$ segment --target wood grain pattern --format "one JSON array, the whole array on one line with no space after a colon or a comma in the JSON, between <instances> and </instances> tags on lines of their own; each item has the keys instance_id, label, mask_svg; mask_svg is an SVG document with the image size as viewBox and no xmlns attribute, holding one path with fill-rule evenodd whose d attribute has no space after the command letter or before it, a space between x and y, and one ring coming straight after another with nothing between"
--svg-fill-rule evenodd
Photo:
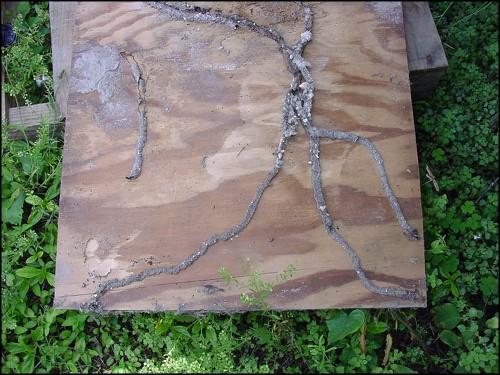
<instances>
[{"instance_id":1,"label":"wood grain pattern","mask_svg":"<svg viewBox=\"0 0 500 375\"><path fill-rule=\"evenodd\" d=\"M432 95L440 79L447 69L448 64L445 52L431 12L429 6L428 2L419 1L413 2L402 2L403 7L405 35L406 40L408 61L410 76L412 97L414 101L425 99Z\"/></svg>"},{"instance_id":2,"label":"wood grain pattern","mask_svg":"<svg viewBox=\"0 0 500 375\"><path fill-rule=\"evenodd\" d=\"M291 79L274 42L245 30L230 30L223 26L174 21L141 3L80 3L76 10L72 70L64 149L56 274L55 307L76 308L93 294L101 280L124 277L153 266L174 264L183 259L211 235L225 230L240 221L257 187L274 163L273 151L280 135L282 101ZM401 232L383 192L369 153L361 146L324 140L321 146L322 178L329 207L340 232L356 249L370 278L379 285L416 287L424 297L417 301L404 301L368 292L356 277L347 254L325 234L311 194L308 144L302 128L289 144L284 167L263 198L249 227L236 239L216 245L189 268L177 275L161 275L110 292L101 299L106 310L232 311L249 309L238 300L245 288L225 285L217 273L222 265L241 280L246 280L245 263L271 281L291 263L298 269L291 280L277 285L267 301L271 309L306 309L352 307L389 307L426 306L423 241L409 241ZM391 183L411 224L422 233L419 178L402 17L401 4L334 3L312 3L315 18L313 42L306 48L305 57L310 60L317 87L313 115L317 126L348 130L370 138L383 154ZM278 29L289 42L297 38L303 27L300 9L294 3L232 3L215 2L202 4L229 13L238 13ZM137 111L137 92L129 65L119 57L121 51L132 53L146 76L149 129L141 178L131 182L125 179L132 163L139 122ZM208 284L224 290L211 293Z\"/></svg>"},{"instance_id":3,"label":"wood grain pattern","mask_svg":"<svg viewBox=\"0 0 500 375\"><path fill-rule=\"evenodd\" d=\"M69 92L69 87L68 83L71 72L71 59L72 53L73 31L76 3L69 1L56 1L58 2L49 1L49 7L51 34L52 60L53 68L54 93L58 111L61 117L66 117L67 113L67 100Z\"/></svg>"},{"instance_id":4,"label":"wood grain pattern","mask_svg":"<svg viewBox=\"0 0 500 375\"><path fill-rule=\"evenodd\" d=\"M29 106L25 106L8 108L9 138L12 139L24 139L25 135L27 139L35 139L39 127L41 123L47 123L54 127L54 131L56 135L60 136L62 128L62 124L53 107L48 103L42 103Z\"/></svg>"}]
</instances>

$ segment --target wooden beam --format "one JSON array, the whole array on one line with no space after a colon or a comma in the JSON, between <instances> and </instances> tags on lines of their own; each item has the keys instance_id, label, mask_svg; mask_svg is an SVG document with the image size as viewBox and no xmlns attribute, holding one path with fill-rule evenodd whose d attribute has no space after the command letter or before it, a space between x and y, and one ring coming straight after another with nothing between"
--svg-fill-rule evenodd
<instances>
[{"instance_id":1,"label":"wooden beam","mask_svg":"<svg viewBox=\"0 0 500 375\"><path fill-rule=\"evenodd\" d=\"M9 128L9 139L24 139L23 130L28 139L34 139L36 136L38 128L42 122L47 122L55 127L56 134L60 136L62 128L62 124L54 109L50 105L49 103L42 103L29 106L15 107L9 108L7 112Z\"/></svg>"},{"instance_id":2,"label":"wooden beam","mask_svg":"<svg viewBox=\"0 0 500 375\"><path fill-rule=\"evenodd\" d=\"M69 78L71 73L72 37L74 22L74 10L77 3L71 2L54 2L50 1L49 7L51 30L52 59L53 67L53 74L55 98L59 114L65 118L67 113L67 101L69 90Z\"/></svg>"},{"instance_id":3,"label":"wooden beam","mask_svg":"<svg viewBox=\"0 0 500 375\"><path fill-rule=\"evenodd\" d=\"M1 4L1 23L4 24L9 24L14 16L16 12L17 7L20 2L21 1L2 1Z\"/></svg>"},{"instance_id":4,"label":"wooden beam","mask_svg":"<svg viewBox=\"0 0 500 375\"><path fill-rule=\"evenodd\" d=\"M409 72L411 86L412 100L416 101L425 99L432 95L437 85L439 80L446 70L448 65L447 59L442 45L441 40L431 13L428 2L420 1L415 2L402 2Z\"/></svg>"}]
</instances>

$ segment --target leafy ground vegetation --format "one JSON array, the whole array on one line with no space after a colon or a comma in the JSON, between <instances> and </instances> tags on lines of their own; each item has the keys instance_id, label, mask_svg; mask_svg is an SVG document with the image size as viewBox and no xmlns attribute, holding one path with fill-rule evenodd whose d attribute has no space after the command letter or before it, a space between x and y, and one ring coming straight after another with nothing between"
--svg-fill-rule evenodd
<instances>
[{"instance_id":1,"label":"leafy ground vegetation","mask_svg":"<svg viewBox=\"0 0 500 375\"><path fill-rule=\"evenodd\" d=\"M16 14L11 23L18 38L16 43L7 49L2 49L2 64L8 80L2 88L6 93L14 97L17 105L42 103L47 101L46 94L51 92L51 73L50 26L49 21L48 2L43 2L31 5L27 2L19 2ZM9 9L6 13L13 11Z\"/></svg>"},{"instance_id":2,"label":"leafy ground vegetation","mask_svg":"<svg viewBox=\"0 0 500 375\"><path fill-rule=\"evenodd\" d=\"M449 69L432 98L414 106L422 184L429 308L425 309L330 310L299 312L251 312L229 316L212 314L202 317L164 313L102 316L52 309L57 230L58 199L61 170L61 141L52 136L49 124L42 124L36 141L10 140L2 125L2 355L1 372L263 372L428 372L498 372L498 41L498 6L494 3L441 2L430 5L449 58ZM26 102L40 100L33 88L37 75L50 73L50 44L37 40L40 30L48 30L47 3L22 3L18 24L18 45L1 51L10 73L20 68L17 61L25 53L24 66L39 67L15 81L16 95L26 95Z\"/></svg>"}]
</instances>

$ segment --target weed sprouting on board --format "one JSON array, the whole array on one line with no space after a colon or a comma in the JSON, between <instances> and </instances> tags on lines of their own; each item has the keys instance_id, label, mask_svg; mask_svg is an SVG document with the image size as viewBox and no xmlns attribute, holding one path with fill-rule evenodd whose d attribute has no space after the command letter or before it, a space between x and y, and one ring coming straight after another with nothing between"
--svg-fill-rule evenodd
<instances>
[{"instance_id":1,"label":"weed sprouting on board","mask_svg":"<svg viewBox=\"0 0 500 375\"><path fill-rule=\"evenodd\" d=\"M237 285L239 284L238 280L226 269L224 268L226 267L221 266L218 271L218 273L219 275L226 284L229 285L233 283Z\"/></svg>"},{"instance_id":2,"label":"weed sprouting on board","mask_svg":"<svg viewBox=\"0 0 500 375\"><path fill-rule=\"evenodd\" d=\"M292 278L296 271L296 267L290 263L285 270L280 273L271 281L264 281L260 272L251 270L250 258L246 258L243 264L242 269L243 273L248 274L248 280L244 283L240 283L237 278L229 271L225 267L221 266L218 271L219 275L226 285L234 285L250 291L250 293L244 292L240 295L240 301L247 306L259 308L265 310L269 307L266 301L273 291L273 287Z\"/></svg>"}]
</instances>

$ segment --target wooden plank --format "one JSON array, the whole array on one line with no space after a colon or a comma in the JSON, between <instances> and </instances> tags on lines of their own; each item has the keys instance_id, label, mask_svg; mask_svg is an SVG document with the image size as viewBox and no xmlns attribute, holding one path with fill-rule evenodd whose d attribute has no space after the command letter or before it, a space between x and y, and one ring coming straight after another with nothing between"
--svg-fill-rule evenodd
<instances>
[{"instance_id":1,"label":"wooden plank","mask_svg":"<svg viewBox=\"0 0 500 375\"><path fill-rule=\"evenodd\" d=\"M403 2L404 24L412 94L413 101L422 100L431 96L441 77L447 69L448 64L444 49L430 10L428 2Z\"/></svg>"},{"instance_id":2,"label":"wooden plank","mask_svg":"<svg viewBox=\"0 0 500 375\"><path fill-rule=\"evenodd\" d=\"M224 231L240 221L257 188L275 162L273 152L279 140L283 97L292 79L274 42L243 29L232 30L222 26L173 21L143 3L81 3L76 10L72 74L64 148L56 273L55 307L75 309L90 298L101 281L132 275L155 266L177 264L214 233ZM268 282L292 264L297 270L292 279L277 285L267 301L271 309L304 309L354 307L386 307L425 306L425 277L423 241L408 241L396 223L368 152L360 146L324 141L321 146L322 177L328 206L340 231L356 249L369 276L378 284L417 288L424 297L414 302L370 293L357 278L347 253L325 233L317 212L310 185L309 146L302 128L288 146L283 169L263 198L250 225L235 239L217 244L189 268L176 275L159 275L126 287L114 289L101 298L105 310L127 310L232 311L248 308L240 302L239 294L250 291L243 284L226 286L218 273L222 266L243 282L248 279L248 264ZM316 88L313 116L316 126L348 130L370 138L382 153L391 183L411 224L422 233L419 175L408 74L401 4L377 5L370 3L312 3L314 15L313 41L306 47L305 57L311 62ZM276 27L289 42L295 40L304 29L298 3L238 3L210 2L201 5L246 16L259 23ZM120 57L120 52L132 53L147 80L146 98L149 126L143 171L138 180L125 180L133 160L138 131L137 90L129 64Z\"/></svg>"},{"instance_id":3,"label":"wooden plank","mask_svg":"<svg viewBox=\"0 0 500 375\"><path fill-rule=\"evenodd\" d=\"M30 106L12 107L8 109L9 138L14 139L24 139L25 135L27 139L34 139L36 136L38 128L42 122L54 125L55 132L59 135L61 134L62 124L56 112L49 103L42 103L40 104L35 104Z\"/></svg>"},{"instance_id":4,"label":"wooden plank","mask_svg":"<svg viewBox=\"0 0 500 375\"><path fill-rule=\"evenodd\" d=\"M52 60L53 68L54 93L59 114L65 118L67 114L67 101L69 89L69 79L71 72L71 64L74 17L74 12L76 3L69 1L54 2L50 1L49 8L51 31Z\"/></svg>"},{"instance_id":5,"label":"wooden plank","mask_svg":"<svg viewBox=\"0 0 500 375\"><path fill-rule=\"evenodd\" d=\"M7 24L11 23L13 17L15 16L17 7L20 1L2 1L1 4L1 23L3 24Z\"/></svg>"}]
</instances>

